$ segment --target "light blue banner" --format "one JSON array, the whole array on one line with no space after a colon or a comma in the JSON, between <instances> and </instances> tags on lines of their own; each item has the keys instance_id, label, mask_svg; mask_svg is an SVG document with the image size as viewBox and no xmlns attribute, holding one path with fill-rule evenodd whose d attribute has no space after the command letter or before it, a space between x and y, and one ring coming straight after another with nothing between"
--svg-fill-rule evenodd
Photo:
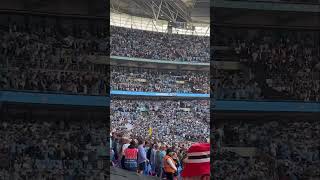
<instances>
[{"instance_id":1,"label":"light blue banner","mask_svg":"<svg viewBox=\"0 0 320 180\"><path fill-rule=\"evenodd\" d=\"M124 91L112 90L111 93L111 95L120 95L137 96L150 96L167 97L186 97L203 98L209 98L210 94L191 93L164 93L152 92L148 92L130 91Z\"/></svg>"},{"instance_id":2,"label":"light blue banner","mask_svg":"<svg viewBox=\"0 0 320 180\"><path fill-rule=\"evenodd\" d=\"M194 62L175 61L161 60L149 59L133 57L114 56L110 56L110 59L113 60L122 60L126 61L141 62L155 63L166 64L186 65L204 66L210 66L210 63Z\"/></svg>"},{"instance_id":3,"label":"light blue banner","mask_svg":"<svg viewBox=\"0 0 320 180\"><path fill-rule=\"evenodd\" d=\"M109 106L110 102L109 103L110 98L105 96L96 96L74 95L58 94L42 93L26 92L4 91L0 91L0 102L5 102L26 103L44 104L59 105L66 105L87 106L97 106L102 107Z\"/></svg>"},{"instance_id":4,"label":"light blue banner","mask_svg":"<svg viewBox=\"0 0 320 180\"><path fill-rule=\"evenodd\" d=\"M320 112L320 103L299 102L291 101L277 101L279 102L273 101L235 101L219 100L215 102L214 103L213 108L218 111L248 111L269 112Z\"/></svg>"},{"instance_id":5,"label":"light blue banner","mask_svg":"<svg viewBox=\"0 0 320 180\"><path fill-rule=\"evenodd\" d=\"M86 106L107 107L110 105L110 98L105 96L94 96L74 95L58 94L40 93L30 92L8 91L0 91L0 102L32 103L41 104L66 105ZM306 112L310 113L315 112L320 112L320 103L313 102L281 101L242 101L222 100L218 100L211 103L212 108L217 111L245 111L268 112ZM203 98L209 98L209 94L176 93L167 93L145 92L119 91L111 91L111 95L143 96L148 97L180 97Z\"/></svg>"}]
</instances>

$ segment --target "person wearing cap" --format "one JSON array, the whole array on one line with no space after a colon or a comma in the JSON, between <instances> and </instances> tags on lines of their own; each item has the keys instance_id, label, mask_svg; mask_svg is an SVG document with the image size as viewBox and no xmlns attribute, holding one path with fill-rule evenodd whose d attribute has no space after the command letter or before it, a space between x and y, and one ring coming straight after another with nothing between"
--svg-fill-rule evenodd
<instances>
[{"instance_id":1,"label":"person wearing cap","mask_svg":"<svg viewBox=\"0 0 320 180\"><path fill-rule=\"evenodd\" d=\"M198 143L194 144L188 149L187 154L187 158L183 161L184 163L184 167L181 175L183 179L184 180L210 180L210 144L208 143Z\"/></svg>"},{"instance_id":2,"label":"person wearing cap","mask_svg":"<svg viewBox=\"0 0 320 180\"><path fill-rule=\"evenodd\" d=\"M166 178L168 180L174 180L174 175L176 171L177 173L177 168L175 164L175 162L173 158L175 155L176 157L176 153L168 149L167 151L167 155L164 157L163 162L164 174L165 172Z\"/></svg>"}]
</instances>

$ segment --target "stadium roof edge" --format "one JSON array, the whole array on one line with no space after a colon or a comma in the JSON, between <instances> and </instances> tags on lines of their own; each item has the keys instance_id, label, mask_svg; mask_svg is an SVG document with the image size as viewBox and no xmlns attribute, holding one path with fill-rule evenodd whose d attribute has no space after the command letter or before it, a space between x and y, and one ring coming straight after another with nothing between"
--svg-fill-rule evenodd
<instances>
[{"instance_id":1,"label":"stadium roof edge","mask_svg":"<svg viewBox=\"0 0 320 180\"><path fill-rule=\"evenodd\" d=\"M171 1L165 0L110 0L110 8L111 12L121 12L126 13L133 16L137 16L141 17L152 18L156 20L160 19L161 20L165 20L169 22L180 22L195 23L199 23L210 24L210 0L175 0Z\"/></svg>"},{"instance_id":2,"label":"stadium roof edge","mask_svg":"<svg viewBox=\"0 0 320 180\"><path fill-rule=\"evenodd\" d=\"M220 0L214 0L210 5L211 7L218 8L224 8L243 9L262 10L281 11L302 12L316 12L314 13L320 12L320 4L308 4L298 3L300 4L294 3L290 3L270 2L262 2L244 1L240 1Z\"/></svg>"}]
</instances>

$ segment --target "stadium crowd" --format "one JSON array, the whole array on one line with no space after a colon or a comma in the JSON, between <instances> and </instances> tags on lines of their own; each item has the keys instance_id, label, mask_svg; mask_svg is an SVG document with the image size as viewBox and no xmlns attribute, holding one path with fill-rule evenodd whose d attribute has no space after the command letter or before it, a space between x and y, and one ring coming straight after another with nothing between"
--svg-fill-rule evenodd
<instances>
[{"instance_id":1,"label":"stadium crowd","mask_svg":"<svg viewBox=\"0 0 320 180\"><path fill-rule=\"evenodd\" d=\"M209 135L209 100L135 100L113 99L111 105L111 127L113 131L112 146L113 157L112 160L113 165L119 167L132 171L152 176L165 177L169 180L176 178L181 178L184 160L187 158L187 150L196 142L204 143L208 141ZM171 170L164 160L169 156L172 158L173 164ZM131 157L129 151L133 151L139 155L129 161L127 156ZM209 174L209 162L202 166L207 167L208 174ZM203 173L202 170L207 168L202 168L198 173ZM188 170L184 173L189 173L193 170ZM210 149L208 143L208 151Z\"/></svg>"},{"instance_id":2,"label":"stadium crowd","mask_svg":"<svg viewBox=\"0 0 320 180\"><path fill-rule=\"evenodd\" d=\"M108 55L109 43L109 38L103 32L91 33L83 29L75 29L73 33L66 30L62 30L52 26L25 26L21 24L9 23L7 26L0 29L0 60L1 64L0 71L0 88L8 90L27 90L47 92L73 93L78 94L104 95L108 93L109 85L109 75L107 66L100 64L98 65L93 63L92 60L100 59Z\"/></svg>"},{"instance_id":3,"label":"stadium crowd","mask_svg":"<svg viewBox=\"0 0 320 180\"><path fill-rule=\"evenodd\" d=\"M316 67L320 62L320 47L315 40L313 32L296 32L273 30L240 30L236 32L230 29L228 30L222 30L218 32L223 34L222 39L217 38L217 45L222 46L227 46L233 49L234 56L242 63L245 64L256 77L260 78L262 83L288 98L292 100L319 101L320 99L320 81L316 72L318 71ZM265 87L262 91L266 90Z\"/></svg>"},{"instance_id":4,"label":"stadium crowd","mask_svg":"<svg viewBox=\"0 0 320 180\"><path fill-rule=\"evenodd\" d=\"M180 179L183 174L187 176L191 175L210 175L210 171L209 158L207 157L203 164L199 164L201 170L197 170L184 165L188 156L188 148L192 149L194 144L207 142L209 137L209 100L185 100L153 98L154 99L130 99L122 97L123 98L113 98L111 104L111 129L113 130L111 151L112 157L112 165L117 167L151 176L165 177L169 180ZM209 37L192 36L145 31L119 27L111 27L111 55L159 60L198 62L209 62ZM137 67L111 66L111 86L112 90L139 91L146 92L185 93L209 93L209 72L203 72L156 69L152 69ZM205 151L209 157L209 144L206 144L207 150ZM194 174L191 171L198 171ZM209 180L209 176L205 178Z\"/></svg>"},{"instance_id":5,"label":"stadium crowd","mask_svg":"<svg viewBox=\"0 0 320 180\"><path fill-rule=\"evenodd\" d=\"M126 28L121 27L111 26L111 37L110 44L111 42L110 52L112 56L117 56L132 57L152 59L159 60L178 61L195 62L209 62L210 56L210 48L209 37L189 35L185 35L164 33L148 31Z\"/></svg>"},{"instance_id":6,"label":"stadium crowd","mask_svg":"<svg viewBox=\"0 0 320 180\"><path fill-rule=\"evenodd\" d=\"M274 180L273 175L273 166L272 161L265 158L261 158L253 157L251 158L247 157L243 157L231 151L224 149L221 150L214 155L215 159L211 161L213 161L213 178L216 180L246 180L250 179L269 180Z\"/></svg>"},{"instance_id":7,"label":"stadium crowd","mask_svg":"<svg viewBox=\"0 0 320 180\"><path fill-rule=\"evenodd\" d=\"M44 180L51 179L64 180L62 179L97 180L106 179L108 174L107 170L109 166L108 137L107 129L104 122L82 122L34 120L29 121L17 119L12 119L9 121L1 121L0 128L0 156L1 162L0 175L0 179L42 179Z\"/></svg>"},{"instance_id":8,"label":"stadium crowd","mask_svg":"<svg viewBox=\"0 0 320 180\"><path fill-rule=\"evenodd\" d=\"M263 99L262 88L260 87L258 82L253 78L247 77L249 76L240 71L227 71L219 70L214 73L212 73L212 78L214 78L213 84L210 86L212 86L216 87L214 92L213 90L213 92L215 95L215 99L229 99L227 100L234 99L238 100L242 99L249 100L254 100Z\"/></svg>"},{"instance_id":9,"label":"stadium crowd","mask_svg":"<svg viewBox=\"0 0 320 180\"><path fill-rule=\"evenodd\" d=\"M107 95L108 83L109 79L105 75L97 73L71 71L43 70L29 69L22 67L20 68L16 68L8 69L1 71L0 78L1 80L0 89L11 90L28 90L40 92L61 93L91 95Z\"/></svg>"},{"instance_id":10,"label":"stadium crowd","mask_svg":"<svg viewBox=\"0 0 320 180\"><path fill-rule=\"evenodd\" d=\"M266 176L275 178L295 180L298 179L307 180L320 179L320 173L319 168L320 162L320 153L319 146L320 142L318 138L320 135L320 123L316 121L298 121L273 121L257 123L243 122L240 121L236 122L230 122L219 128L215 133L215 140L221 145L220 148L227 147L254 147L258 149L258 154L252 158L245 158L230 152L221 150L222 159L216 158L217 160L214 165L217 169L215 175L221 179L231 173L247 177L253 176L259 179L258 174L265 176L268 171L275 172ZM263 160L264 165L259 163L256 164L253 171L247 171L250 166L246 166L247 163L258 160ZM231 153L232 157L228 157ZM235 162L242 162L240 163L233 163ZM222 155L227 154L228 156Z\"/></svg>"},{"instance_id":11,"label":"stadium crowd","mask_svg":"<svg viewBox=\"0 0 320 180\"><path fill-rule=\"evenodd\" d=\"M172 93L170 92L179 93L209 93L209 72L200 72L184 71L178 72L176 71L151 69L131 67L126 67L112 66L111 75L111 88L114 90L140 91L149 92L159 92Z\"/></svg>"},{"instance_id":12,"label":"stadium crowd","mask_svg":"<svg viewBox=\"0 0 320 180\"><path fill-rule=\"evenodd\" d=\"M148 138L150 129L152 127L152 135L151 140L156 140L168 143L176 143L190 141L194 142L205 141L209 136L209 124L210 120L209 111L209 100L132 100L122 100L112 100L111 105L111 127L118 132L126 131L130 136Z\"/></svg>"},{"instance_id":13,"label":"stadium crowd","mask_svg":"<svg viewBox=\"0 0 320 180\"><path fill-rule=\"evenodd\" d=\"M209 156L210 150L210 144L206 142L196 143L178 143L170 144L166 143L161 140L157 141L156 140L146 141L146 138L140 137L128 136L120 132L114 132L112 133L111 146L111 151L112 157L111 162L113 166L125 169L134 172L150 176L156 176L162 179L173 180L181 179L181 177L196 177L196 179L209 180L210 178L210 160ZM196 166L192 166L192 162L191 157L197 155L192 155L192 153L200 153L207 157L197 158L202 162L198 162Z\"/></svg>"}]
</instances>

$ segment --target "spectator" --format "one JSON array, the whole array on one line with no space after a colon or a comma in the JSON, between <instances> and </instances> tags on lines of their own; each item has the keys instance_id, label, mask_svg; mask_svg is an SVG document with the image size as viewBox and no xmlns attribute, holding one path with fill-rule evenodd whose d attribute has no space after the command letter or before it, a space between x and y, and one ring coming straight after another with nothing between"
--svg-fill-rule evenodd
<instances>
[{"instance_id":1,"label":"spectator","mask_svg":"<svg viewBox=\"0 0 320 180\"><path fill-rule=\"evenodd\" d=\"M209 37L188 35L183 35L163 33L146 31L139 30L113 26L111 26L111 55L116 56L134 57L141 58L161 60L174 61L199 62L209 62L210 47Z\"/></svg>"},{"instance_id":2,"label":"spectator","mask_svg":"<svg viewBox=\"0 0 320 180\"><path fill-rule=\"evenodd\" d=\"M209 74L206 72L198 72L186 71L178 72L166 70L146 69L127 67L119 67L113 66L111 73L111 86L113 90L139 91L147 92L184 93L209 93Z\"/></svg>"},{"instance_id":3,"label":"spectator","mask_svg":"<svg viewBox=\"0 0 320 180\"><path fill-rule=\"evenodd\" d=\"M145 144L145 141L144 141L140 139L139 141L138 150L139 153L138 158L138 173L142 173L141 174L144 172L146 165L146 163L150 162L149 161L146 156L146 152L144 148Z\"/></svg>"},{"instance_id":4,"label":"spectator","mask_svg":"<svg viewBox=\"0 0 320 180\"><path fill-rule=\"evenodd\" d=\"M319 44L316 40L317 34L316 32L307 31L303 32L283 30L259 30L255 29L239 30L221 29L222 35L215 37L218 38L223 37L223 40L218 40L213 42L218 42L218 46L226 46L228 50L224 51L215 52L226 59L232 59L241 63L246 66L246 72L248 72L245 79L249 79L250 81L239 82L238 77L232 77L227 81L223 80L217 89L221 88L223 93L228 88L232 89L230 93L224 94L219 98L234 98L241 99L241 93L251 93L251 88L260 95L260 90L264 96L263 98L274 99L278 97L284 97L288 100L319 101L320 87L320 82L315 67L320 61L319 51L320 52ZM253 96L251 99L261 99L261 96ZM229 75L221 75L227 77L231 77L229 72ZM239 90L234 92L233 88ZM255 85L257 81L259 84Z\"/></svg>"},{"instance_id":5,"label":"spectator","mask_svg":"<svg viewBox=\"0 0 320 180\"><path fill-rule=\"evenodd\" d=\"M134 140L133 139L130 143L130 144L126 150L125 148L124 157L124 166L126 170L132 171L136 172L138 167L138 162L137 164L138 158L138 149L136 148L136 144Z\"/></svg>"},{"instance_id":6,"label":"spectator","mask_svg":"<svg viewBox=\"0 0 320 180\"><path fill-rule=\"evenodd\" d=\"M163 162L164 170L166 177L166 179L170 180L174 180L174 175L177 171L177 167L176 167L174 159L173 161L173 156L175 156L175 152L169 151L167 151L167 155L164 157Z\"/></svg>"}]
</instances>

